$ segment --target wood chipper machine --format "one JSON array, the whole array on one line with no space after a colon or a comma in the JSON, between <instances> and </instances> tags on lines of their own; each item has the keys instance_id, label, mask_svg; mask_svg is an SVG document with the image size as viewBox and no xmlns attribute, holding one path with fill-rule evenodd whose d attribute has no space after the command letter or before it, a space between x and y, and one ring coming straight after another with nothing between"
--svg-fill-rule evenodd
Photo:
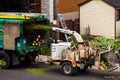
<instances>
[{"instance_id":1,"label":"wood chipper machine","mask_svg":"<svg viewBox=\"0 0 120 80\"><path fill-rule=\"evenodd\" d=\"M79 71L86 71L88 68L89 66L90 68L94 67L100 70L111 71L115 70L116 68L117 70L117 67L112 59L111 53L112 54L113 54L112 51L112 47L110 46L109 45L108 50L100 50L95 47L97 46L93 46L89 45L89 43L83 41L83 40L80 34L75 31L74 31L67 29L67 27L62 16L60 15L58 15L59 22L61 23L62 28L54 27L52 27L52 30L57 32L64 33L65 35L66 42L61 41L60 43L59 39L57 43L57 39L55 43L51 43L51 55L50 60L51 64L57 65L61 65L61 70L63 73L64 74L70 76L75 74Z\"/></svg>"}]
</instances>

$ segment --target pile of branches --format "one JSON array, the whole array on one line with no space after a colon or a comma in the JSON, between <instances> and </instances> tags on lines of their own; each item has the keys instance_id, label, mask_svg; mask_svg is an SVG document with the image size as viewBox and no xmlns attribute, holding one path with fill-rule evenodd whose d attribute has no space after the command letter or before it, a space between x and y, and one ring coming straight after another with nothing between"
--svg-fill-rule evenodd
<instances>
[{"instance_id":1,"label":"pile of branches","mask_svg":"<svg viewBox=\"0 0 120 80\"><path fill-rule=\"evenodd\" d=\"M89 44L92 46L96 46L98 49L103 50L108 50L108 47L111 45L113 49L114 52L119 49L117 48L120 48L120 38L116 39L108 39L104 37L97 37L93 40L89 41Z\"/></svg>"}]
</instances>

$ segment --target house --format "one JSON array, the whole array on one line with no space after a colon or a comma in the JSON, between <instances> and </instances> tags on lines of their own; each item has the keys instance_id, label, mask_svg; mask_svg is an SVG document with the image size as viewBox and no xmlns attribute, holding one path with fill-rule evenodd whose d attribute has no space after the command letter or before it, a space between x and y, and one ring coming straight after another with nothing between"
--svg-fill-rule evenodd
<instances>
[{"instance_id":1,"label":"house","mask_svg":"<svg viewBox=\"0 0 120 80\"><path fill-rule=\"evenodd\" d=\"M80 15L80 34L85 34L89 32L89 34L94 35L101 35L106 37L107 38L116 38L120 36L120 0L88 0L84 2L79 4L80 10L79 14L80 13L79 17Z\"/></svg>"},{"instance_id":2,"label":"house","mask_svg":"<svg viewBox=\"0 0 120 80\"><path fill-rule=\"evenodd\" d=\"M35 12L40 13L41 11L41 0L25 0L26 2L26 4L29 10L29 12Z\"/></svg>"},{"instance_id":3,"label":"house","mask_svg":"<svg viewBox=\"0 0 120 80\"><path fill-rule=\"evenodd\" d=\"M58 0L58 13L62 14L65 20L73 19L73 20L77 18L79 18L79 8L78 4L83 2L87 0Z\"/></svg>"},{"instance_id":4,"label":"house","mask_svg":"<svg viewBox=\"0 0 120 80\"><path fill-rule=\"evenodd\" d=\"M47 14L47 15L50 19L51 21L55 19L56 15L56 14L60 13L58 14L62 14L65 20L79 18L79 8L78 4L86 0L26 0L26 2L28 6L28 7L30 10L30 12L35 12Z\"/></svg>"},{"instance_id":5,"label":"house","mask_svg":"<svg viewBox=\"0 0 120 80\"><path fill-rule=\"evenodd\" d=\"M29 12L38 13L46 14L50 20L51 21L53 21L54 17L54 1L56 0L25 0L26 2L27 7L29 10Z\"/></svg>"}]
</instances>

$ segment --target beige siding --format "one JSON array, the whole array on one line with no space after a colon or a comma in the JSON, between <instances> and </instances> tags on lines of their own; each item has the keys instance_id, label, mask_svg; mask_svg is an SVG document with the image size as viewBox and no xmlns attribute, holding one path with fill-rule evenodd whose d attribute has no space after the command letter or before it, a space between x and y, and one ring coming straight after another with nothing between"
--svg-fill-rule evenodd
<instances>
[{"instance_id":1,"label":"beige siding","mask_svg":"<svg viewBox=\"0 0 120 80\"><path fill-rule=\"evenodd\" d=\"M115 27L115 9L111 6L104 2L100 0L94 0L90 1L91 2L85 4L81 6L80 7L80 32L81 34L85 34L86 30L86 26L87 28L89 25L90 29L90 34L93 35L100 35L104 36L108 38L114 38L115 33L113 32L115 32L114 27L115 29L114 25Z\"/></svg>"}]
</instances>

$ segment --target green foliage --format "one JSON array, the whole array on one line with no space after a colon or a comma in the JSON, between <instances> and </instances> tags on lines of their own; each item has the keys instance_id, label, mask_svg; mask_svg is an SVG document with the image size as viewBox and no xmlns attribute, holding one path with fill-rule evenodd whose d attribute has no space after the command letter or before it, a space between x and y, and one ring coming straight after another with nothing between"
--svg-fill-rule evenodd
<instances>
[{"instance_id":1,"label":"green foliage","mask_svg":"<svg viewBox=\"0 0 120 80\"><path fill-rule=\"evenodd\" d=\"M98 49L103 50L108 50L108 47L111 45L113 49L114 53L119 47L120 49L120 38L114 39L108 39L102 36L96 37L92 39L94 40L90 40L87 38L90 38L86 35L82 35L82 36L84 40L84 41L88 41L91 46L96 46Z\"/></svg>"},{"instance_id":2,"label":"green foliage","mask_svg":"<svg viewBox=\"0 0 120 80\"><path fill-rule=\"evenodd\" d=\"M0 68L6 65L6 62L2 60L0 60Z\"/></svg>"},{"instance_id":3,"label":"green foliage","mask_svg":"<svg viewBox=\"0 0 120 80\"><path fill-rule=\"evenodd\" d=\"M92 45L95 45L97 48L102 49L108 49L108 46L113 44L114 43L108 40L103 37L97 37L96 39L89 42L91 46Z\"/></svg>"},{"instance_id":4,"label":"green foliage","mask_svg":"<svg viewBox=\"0 0 120 80\"><path fill-rule=\"evenodd\" d=\"M89 44L93 46L94 45L99 49L107 50L110 45L112 46L114 53L120 46L120 38L116 39L107 39L103 37L97 37L93 40L89 41Z\"/></svg>"},{"instance_id":5,"label":"green foliage","mask_svg":"<svg viewBox=\"0 0 120 80\"><path fill-rule=\"evenodd\" d=\"M75 37L73 36L72 35L72 39L73 41L75 46L78 47L78 43ZM70 45L73 46L73 44Z\"/></svg>"},{"instance_id":6,"label":"green foliage","mask_svg":"<svg viewBox=\"0 0 120 80\"><path fill-rule=\"evenodd\" d=\"M51 53L51 47L47 47L45 48L41 48L38 52L39 54L44 55L50 55Z\"/></svg>"},{"instance_id":7,"label":"green foliage","mask_svg":"<svg viewBox=\"0 0 120 80\"><path fill-rule=\"evenodd\" d=\"M33 24L35 23L28 25L26 27L27 30L48 30L46 29L50 30L52 28L50 26L39 24Z\"/></svg>"},{"instance_id":8,"label":"green foliage","mask_svg":"<svg viewBox=\"0 0 120 80\"><path fill-rule=\"evenodd\" d=\"M114 76L110 75L112 76L109 75L104 76L105 79L110 80L120 80L120 77Z\"/></svg>"},{"instance_id":9,"label":"green foliage","mask_svg":"<svg viewBox=\"0 0 120 80\"><path fill-rule=\"evenodd\" d=\"M83 40L88 40L88 36L86 35L82 35Z\"/></svg>"},{"instance_id":10,"label":"green foliage","mask_svg":"<svg viewBox=\"0 0 120 80\"><path fill-rule=\"evenodd\" d=\"M108 63L104 61L101 61L101 67L102 65L104 69L107 70L108 69L107 64L108 66Z\"/></svg>"},{"instance_id":11,"label":"green foliage","mask_svg":"<svg viewBox=\"0 0 120 80\"><path fill-rule=\"evenodd\" d=\"M97 36L89 35L82 35L83 40L85 41L89 40L87 41L95 40L93 39Z\"/></svg>"},{"instance_id":12,"label":"green foliage","mask_svg":"<svg viewBox=\"0 0 120 80\"><path fill-rule=\"evenodd\" d=\"M38 50L38 54L43 55L50 55L51 53L51 47L47 47L45 48L41 48ZM35 48L37 46L28 46L28 48Z\"/></svg>"},{"instance_id":13,"label":"green foliage","mask_svg":"<svg viewBox=\"0 0 120 80\"><path fill-rule=\"evenodd\" d=\"M27 69L26 70L26 71L31 73L39 75L43 75L48 68L29 68Z\"/></svg>"}]
</instances>

